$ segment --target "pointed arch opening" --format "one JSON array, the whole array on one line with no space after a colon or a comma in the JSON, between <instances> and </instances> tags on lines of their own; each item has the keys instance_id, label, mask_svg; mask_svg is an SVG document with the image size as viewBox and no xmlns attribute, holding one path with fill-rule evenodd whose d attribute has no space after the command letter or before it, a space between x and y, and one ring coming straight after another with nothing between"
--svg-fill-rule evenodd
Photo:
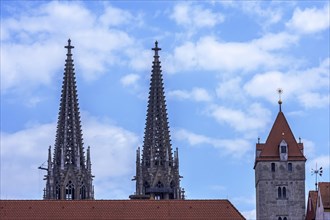
<instances>
[{"instance_id":1,"label":"pointed arch opening","mask_svg":"<svg viewBox=\"0 0 330 220\"><path fill-rule=\"evenodd\" d=\"M74 200L75 198L75 189L74 185L71 180L66 184L65 193L65 199L68 200Z\"/></svg>"},{"instance_id":2,"label":"pointed arch opening","mask_svg":"<svg viewBox=\"0 0 330 220\"><path fill-rule=\"evenodd\" d=\"M150 187L150 185L146 180L143 185L144 190L145 194L149 194L147 192Z\"/></svg>"},{"instance_id":3,"label":"pointed arch opening","mask_svg":"<svg viewBox=\"0 0 330 220\"><path fill-rule=\"evenodd\" d=\"M79 194L81 195L79 195L80 199L84 200L85 198L86 200L86 187L84 183L82 181L81 186L79 192L80 190Z\"/></svg>"},{"instance_id":4,"label":"pointed arch opening","mask_svg":"<svg viewBox=\"0 0 330 220\"><path fill-rule=\"evenodd\" d=\"M278 197L279 199L282 198L282 191L281 187L278 187Z\"/></svg>"},{"instance_id":5,"label":"pointed arch opening","mask_svg":"<svg viewBox=\"0 0 330 220\"><path fill-rule=\"evenodd\" d=\"M55 187L55 199L57 199L57 200L61 199L60 192L60 186L58 182L56 182Z\"/></svg>"}]
</instances>

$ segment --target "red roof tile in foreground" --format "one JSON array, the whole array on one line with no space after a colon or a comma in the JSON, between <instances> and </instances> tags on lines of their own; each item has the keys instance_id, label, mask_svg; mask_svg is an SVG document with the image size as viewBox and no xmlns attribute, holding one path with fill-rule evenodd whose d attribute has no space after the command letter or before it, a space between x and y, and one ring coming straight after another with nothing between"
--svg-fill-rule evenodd
<instances>
[{"instance_id":1,"label":"red roof tile in foreground","mask_svg":"<svg viewBox=\"0 0 330 220\"><path fill-rule=\"evenodd\" d=\"M322 202L324 209L330 209L330 182L320 182L318 183L320 194L321 194Z\"/></svg>"},{"instance_id":2,"label":"red roof tile in foreground","mask_svg":"<svg viewBox=\"0 0 330 220\"><path fill-rule=\"evenodd\" d=\"M295 139L290 127L283 113L281 110L278 114L276 119L270 132L265 144L256 144L256 149L261 151L260 156L256 158L256 161L269 160L279 160L280 156L278 146L283 139L288 145L288 160L300 160L307 161L302 152L303 148L303 143L297 143L296 139Z\"/></svg>"},{"instance_id":3,"label":"red roof tile in foreground","mask_svg":"<svg viewBox=\"0 0 330 220\"><path fill-rule=\"evenodd\" d=\"M97 219L211 219L236 220L245 219L233 205L227 200L163 200L159 201L151 200L81 200L77 201L53 200L0 200L0 220L11 219Z\"/></svg>"}]
</instances>

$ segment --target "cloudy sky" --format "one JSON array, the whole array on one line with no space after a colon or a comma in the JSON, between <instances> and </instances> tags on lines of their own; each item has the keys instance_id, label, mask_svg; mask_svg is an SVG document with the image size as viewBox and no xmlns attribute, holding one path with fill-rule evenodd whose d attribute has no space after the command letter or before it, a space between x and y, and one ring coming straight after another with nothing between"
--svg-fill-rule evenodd
<instances>
[{"instance_id":1,"label":"cloudy sky","mask_svg":"<svg viewBox=\"0 0 330 220\"><path fill-rule=\"evenodd\" d=\"M47 148L55 144L55 134L66 51L64 47L70 37L74 46L73 52L82 120L85 149L90 145L96 199L127 199L135 190L135 183L131 181L135 171L135 151L138 146L142 146L150 76L153 57L152 48L156 39L159 43L169 118L172 145L179 148L181 183L188 199L228 199L248 218L255 217L254 152L258 136L264 143L279 110L277 88L283 88L283 110L296 138L301 137L305 145L306 165L306 192L314 188L314 177L310 174L315 165L323 166L325 175L320 180L329 182L329 1L232 1L188 2L160 1L156 3L145 1L70 1L1 1L1 199L42 199L44 184L43 177L46 172L36 169L47 160Z\"/></svg>"}]
</instances>

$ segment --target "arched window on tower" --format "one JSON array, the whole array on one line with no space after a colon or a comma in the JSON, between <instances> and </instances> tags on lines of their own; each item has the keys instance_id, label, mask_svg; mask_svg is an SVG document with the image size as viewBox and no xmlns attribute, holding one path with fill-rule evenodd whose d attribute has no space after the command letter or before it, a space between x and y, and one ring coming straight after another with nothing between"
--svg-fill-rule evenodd
<instances>
[{"instance_id":1,"label":"arched window on tower","mask_svg":"<svg viewBox=\"0 0 330 220\"><path fill-rule=\"evenodd\" d=\"M284 217L283 220L287 220L287 217Z\"/></svg>"},{"instance_id":2,"label":"arched window on tower","mask_svg":"<svg viewBox=\"0 0 330 220\"><path fill-rule=\"evenodd\" d=\"M65 195L66 200L74 200L75 198L75 190L74 185L71 180L67 183L66 188L66 197Z\"/></svg>"},{"instance_id":3,"label":"arched window on tower","mask_svg":"<svg viewBox=\"0 0 330 220\"><path fill-rule=\"evenodd\" d=\"M282 220L282 218L280 217L278 217L278 220Z\"/></svg>"},{"instance_id":4,"label":"arched window on tower","mask_svg":"<svg viewBox=\"0 0 330 220\"><path fill-rule=\"evenodd\" d=\"M282 191L281 187L278 187L278 197L279 199L282 198Z\"/></svg>"},{"instance_id":5,"label":"arched window on tower","mask_svg":"<svg viewBox=\"0 0 330 220\"><path fill-rule=\"evenodd\" d=\"M275 172L275 163L271 163L271 171L274 172Z\"/></svg>"},{"instance_id":6,"label":"arched window on tower","mask_svg":"<svg viewBox=\"0 0 330 220\"><path fill-rule=\"evenodd\" d=\"M286 187L283 187L282 192L284 200L286 197Z\"/></svg>"}]
</instances>

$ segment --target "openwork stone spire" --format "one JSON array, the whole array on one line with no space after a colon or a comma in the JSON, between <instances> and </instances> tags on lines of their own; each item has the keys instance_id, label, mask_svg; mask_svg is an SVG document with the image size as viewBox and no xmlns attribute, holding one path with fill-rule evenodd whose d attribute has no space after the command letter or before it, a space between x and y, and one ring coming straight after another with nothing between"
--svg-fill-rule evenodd
<instances>
[{"instance_id":1,"label":"openwork stone spire","mask_svg":"<svg viewBox=\"0 0 330 220\"><path fill-rule=\"evenodd\" d=\"M81 125L79 108L76 82L75 78L74 67L71 50L74 48L71 44L71 40L69 38L68 45L64 47L67 49L67 55L64 74L60 104L55 144L53 161L49 161L51 156L49 155L48 164L48 169L46 189L44 197L46 199L93 199L93 192L91 168L90 155L90 151L88 147L87 160L85 160ZM49 154L51 153L51 149L49 149Z\"/></svg>"},{"instance_id":2,"label":"openwork stone spire","mask_svg":"<svg viewBox=\"0 0 330 220\"><path fill-rule=\"evenodd\" d=\"M137 152L137 166L135 179L136 181L136 195L130 197L149 196L158 199L181 199L180 178L179 173L178 154L177 149L174 153L176 157L173 157L168 121L165 97L163 83L161 67L158 52L162 49L158 47L158 43L156 40L155 47L151 49L154 50L154 58L151 78L145 131L142 156L142 162L140 159L140 148Z\"/></svg>"}]
</instances>

